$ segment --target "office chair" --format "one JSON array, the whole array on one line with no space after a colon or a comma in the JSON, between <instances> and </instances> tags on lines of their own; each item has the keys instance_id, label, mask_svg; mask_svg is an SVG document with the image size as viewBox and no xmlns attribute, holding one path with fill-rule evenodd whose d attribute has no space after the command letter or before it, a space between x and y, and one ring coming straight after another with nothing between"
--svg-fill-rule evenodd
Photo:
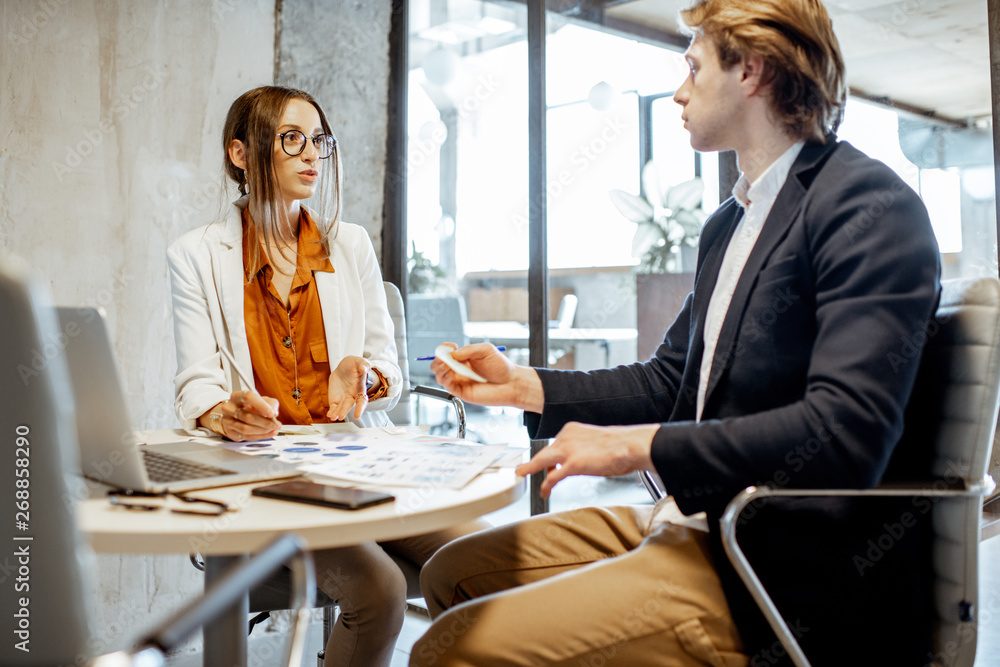
<instances>
[{"instance_id":1,"label":"office chair","mask_svg":"<svg viewBox=\"0 0 1000 667\"><path fill-rule=\"evenodd\" d=\"M904 431L928 434L933 450L932 478L928 482L904 486L894 485L865 490L839 489L783 489L751 486L732 499L720 521L724 546L731 561L794 663L800 667L810 664L737 542L736 528L742 511L755 499L773 497L843 497L866 498L908 497L933 499L931 549L934 577L932 586L935 610L933 654L949 656L949 667L971 667L975 659L978 599L978 549L983 497L994 491L994 481L987 473L1000 404L1000 281L992 277L973 280L945 281L933 328L928 327L928 337L910 404L920 408L907 411ZM643 472L640 477L655 500L665 494L653 475Z\"/></svg>"},{"instance_id":2,"label":"office chair","mask_svg":"<svg viewBox=\"0 0 1000 667\"><path fill-rule=\"evenodd\" d=\"M989 474L995 481L1000 479L1000 433L997 433L994 438L992 453L991 459L989 463ZM987 496L987 499L997 500L1000 499L1000 483L999 482L992 493ZM998 431L1000 431L1000 423L998 423Z\"/></svg>"},{"instance_id":3,"label":"office chair","mask_svg":"<svg viewBox=\"0 0 1000 667\"><path fill-rule=\"evenodd\" d=\"M468 343L465 327L467 316L465 301L459 294L410 294L408 298L405 324L408 335L409 354L413 358L433 355L436 347L443 342L452 342L461 347ZM418 384L434 381L426 361L423 366L411 370L411 379Z\"/></svg>"},{"instance_id":4,"label":"office chair","mask_svg":"<svg viewBox=\"0 0 1000 667\"><path fill-rule=\"evenodd\" d=\"M11 258L0 261L0 334L0 402L0 426L13 445L12 460L2 468L11 501L17 502L16 491L24 491L26 510L10 505L4 515L16 572L26 586L18 591L16 579L7 579L12 594L0 596L6 640L0 647L0 664L8 666L88 664L94 667L165 664L164 653L181 643L196 629L213 618L263 576L301 550L297 539L287 536L257 556L137 645L136 650L93 657L93 636L88 621L92 606L83 582L96 580L94 556L78 529L74 512L75 501L88 496L79 465L72 391L63 350L64 340L71 332L61 330L45 288L30 279L28 271ZM296 599L300 620L312 602L312 558L306 553L296 569L300 592ZM288 659L301 654L304 625L288 645ZM17 551L25 553L25 563L18 563Z\"/></svg>"},{"instance_id":5,"label":"office chair","mask_svg":"<svg viewBox=\"0 0 1000 667\"><path fill-rule=\"evenodd\" d=\"M412 377L410 367L411 358L433 354L435 347L447 339L440 338L430 347L433 340L425 333L431 330L424 319L432 314L434 309L426 308L426 304L416 296L411 296L411 312L414 307L422 309L422 316L408 319L425 327L424 332L417 337L416 347L411 348L408 343L407 327L408 321L405 311L401 294L397 286L390 282L384 281L387 303L387 308L392 318L395 330L394 337L397 349L398 362L403 378L403 389L396 406L387 413L390 419L395 425L410 425L418 421L414 416L416 408L411 401L411 396L424 397L451 404L455 411L457 437L466 438L467 424L465 407L462 401L441 388L409 383ZM457 301L450 306L464 322L464 303ZM429 362L418 362L429 366ZM455 339L453 342L465 344ZM413 340L412 331L409 340Z\"/></svg>"},{"instance_id":6,"label":"office chair","mask_svg":"<svg viewBox=\"0 0 1000 667\"><path fill-rule=\"evenodd\" d=\"M89 607L84 582L95 580L94 557L76 525L73 499L87 497L79 467L72 392L60 337L69 334L60 330L46 288L30 278L30 271L13 258L0 258L0 353L0 430L4 434L6 454L2 469L3 508L2 517L7 543L4 558L4 593L0 597L4 641L0 647L0 665L76 664L78 657L89 657ZM27 640L27 653L16 646Z\"/></svg>"},{"instance_id":7,"label":"office chair","mask_svg":"<svg viewBox=\"0 0 1000 667\"><path fill-rule=\"evenodd\" d=\"M550 320L549 325L550 329L571 329L574 321L579 299L575 294L569 293L562 296L555 320ZM554 348L550 347L548 358L548 364L550 368L555 367L558 362L569 352L570 349ZM525 350L521 353L525 363L528 361L527 350Z\"/></svg>"},{"instance_id":8,"label":"office chair","mask_svg":"<svg viewBox=\"0 0 1000 667\"><path fill-rule=\"evenodd\" d=\"M288 667L300 667L311 608L314 604L315 577L311 555L295 535L288 533L279 537L264 549L228 572L201 597L184 607L139 641L134 649L101 656L88 663L88 667L160 667L167 664L166 654L181 644L196 631L228 608L237 603L246 592L263 581L283 565L288 564L292 568L294 623L285 649L284 664Z\"/></svg>"},{"instance_id":9,"label":"office chair","mask_svg":"<svg viewBox=\"0 0 1000 667\"><path fill-rule=\"evenodd\" d=\"M554 328L567 329L572 328L578 304L578 298L575 294L567 293L561 298L560 303L555 320L550 322L550 328Z\"/></svg>"}]
</instances>

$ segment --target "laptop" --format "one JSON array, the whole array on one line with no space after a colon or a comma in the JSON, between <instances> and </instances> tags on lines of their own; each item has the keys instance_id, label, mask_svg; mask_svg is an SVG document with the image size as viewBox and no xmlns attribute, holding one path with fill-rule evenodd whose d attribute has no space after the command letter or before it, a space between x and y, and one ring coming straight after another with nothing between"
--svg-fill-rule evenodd
<instances>
[{"instance_id":1,"label":"laptop","mask_svg":"<svg viewBox=\"0 0 1000 667\"><path fill-rule=\"evenodd\" d=\"M57 310L73 391L82 471L85 476L119 488L148 492L178 492L298 476L302 473L297 467L271 459L244 454L208 444L186 441L141 445L131 426L122 385L103 312L93 308L61 308Z\"/></svg>"}]
</instances>

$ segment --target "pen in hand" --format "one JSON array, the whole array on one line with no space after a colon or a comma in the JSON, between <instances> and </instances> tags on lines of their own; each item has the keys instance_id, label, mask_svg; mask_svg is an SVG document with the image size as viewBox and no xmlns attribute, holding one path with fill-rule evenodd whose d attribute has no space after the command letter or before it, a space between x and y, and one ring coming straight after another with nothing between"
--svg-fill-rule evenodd
<instances>
[{"instance_id":1,"label":"pen in hand","mask_svg":"<svg viewBox=\"0 0 1000 667\"><path fill-rule=\"evenodd\" d=\"M254 384L236 361L234 356L228 349L221 345L218 346L221 352L230 362L248 391L252 391L256 393L255 385ZM277 419L272 418L276 424L278 423Z\"/></svg>"},{"instance_id":2,"label":"pen in hand","mask_svg":"<svg viewBox=\"0 0 1000 667\"><path fill-rule=\"evenodd\" d=\"M221 345L218 346L221 352L228 360L231 363L237 374L245 385L246 389L253 390L255 386L253 382L249 380L247 375L236 361L234 355L227 349Z\"/></svg>"},{"instance_id":3,"label":"pen in hand","mask_svg":"<svg viewBox=\"0 0 1000 667\"><path fill-rule=\"evenodd\" d=\"M417 361L427 361L435 359L437 357L434 355L430 355L426 356L421 356L416 358ZM502 345L496 348L498 351L503 352L507 349Z\"/></svg>"}]
</instances>

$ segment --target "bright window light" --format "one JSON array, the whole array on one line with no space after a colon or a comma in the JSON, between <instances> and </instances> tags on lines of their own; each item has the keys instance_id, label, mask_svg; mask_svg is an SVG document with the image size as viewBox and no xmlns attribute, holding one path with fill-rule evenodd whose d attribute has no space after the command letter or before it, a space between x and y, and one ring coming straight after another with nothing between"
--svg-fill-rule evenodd
<instances>
[{"instance_id":1,"label":"bright window light","mask_svg":"<svg viewBox=\"0 0 1000 667\"><path fill-rule=\"evenodd\" d=\"M962 251L961 202L961 179L958 169L925 169L920 171L920 192L929 214L942 253L956 253Z\"/></svg>"},{"instance_id":2,"label":"bright window light","mask_svg":"<svg viewBox=\"0 0 1000 667\"><path fill-rule=\"evenodd\" d=\"M881 106L855 99L848 99L844 121L838 133L839 138L848 141L871 157L881 160L891 168L920 195L926 206L942 253L956 253L962 250L961 231L961 186L959 173L954 170L922 170L908 160L900 147L898 137L898 116L896 112Z\"/></svg>"}]
</instances>

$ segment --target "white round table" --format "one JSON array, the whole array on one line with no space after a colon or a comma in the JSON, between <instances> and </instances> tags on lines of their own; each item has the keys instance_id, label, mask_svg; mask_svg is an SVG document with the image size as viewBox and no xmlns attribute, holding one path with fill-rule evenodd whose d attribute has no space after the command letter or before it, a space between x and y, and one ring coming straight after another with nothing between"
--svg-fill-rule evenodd
<instances>
[{"instance_id":1,"label":"white round table","mask_svg":"<svg viewBox=\"0 0 1000 667\"><path fill-rule=\"evenodd\" d=\"M359 510L342 510L251 496L251 489L267 482L193 491L184 495L222 501L235 510L218 516L195 516L171 513L163 510L152 512L133 511L112 506L99 489L93 489L93 497L78 504L78 524L95 551L105 553L199 553L206 556L206 588L216 581L232 563L246 558L284 532L293 532L313 550L413 536L459 524L514 503L524 493L525 481L508 468L481 474L460 490L430 487L377 487L396 496L396 501ZM205 665L246 665L246 618L249 608L246 598L243 603L205 629ZM178 439L183 432L162 431L148 441ZM348 485L328 478L313 478L323 483Z\"/></svg>"}]
</instances>

